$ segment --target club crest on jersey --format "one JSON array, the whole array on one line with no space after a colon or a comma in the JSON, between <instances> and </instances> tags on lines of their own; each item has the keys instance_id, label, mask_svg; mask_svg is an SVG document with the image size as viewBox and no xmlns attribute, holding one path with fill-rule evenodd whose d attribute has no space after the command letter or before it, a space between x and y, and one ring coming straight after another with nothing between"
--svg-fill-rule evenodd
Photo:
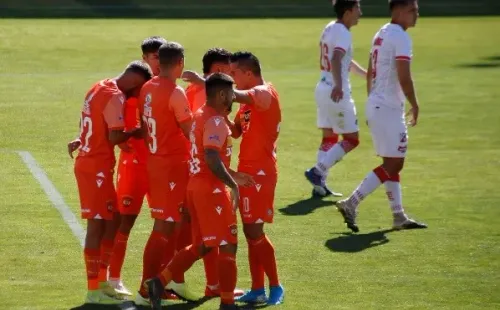
<instances>
[{"instance_id":1,"label":"club crest on jersey","mask_svg":"<svg viewBox=\"0 0 500 310\"><path fill-rule=\"evenodd\" d=\"M171 191L175 188L176 184L177 183L171 182L170 181L169 186L171 190Z\"/></svg>"},{"instance_id":2,"label":"club crest on jersey","mask_svg":"<svg viewBox=\"0 0 500 310\"><path fill-rule=\"evenodd\" d=\"M237 230L237 225L233 224L234 225L230 225L229 228L230 232L233 236L237 236L238 228Z\"/></svg>"}]
</instances>

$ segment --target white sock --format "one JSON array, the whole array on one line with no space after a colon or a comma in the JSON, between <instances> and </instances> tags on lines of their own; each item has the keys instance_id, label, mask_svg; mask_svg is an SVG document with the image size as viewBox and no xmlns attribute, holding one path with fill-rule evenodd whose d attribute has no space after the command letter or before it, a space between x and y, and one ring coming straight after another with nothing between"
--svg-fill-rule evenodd
<instances>
[{"instance_id":1,"label":"white sock","mask_svg":"<svg viewBox=\"0 0 500 310\"><path fill-rule=\"evenodd\" d=\"M384 184L386 191L387 196L390 204L391 209L393 214L404 214L404 211L402 203L402 193L401 186L400 182L390 181L386 181Z\"/></svg>"},{"instance_id":2,"label":"white sock","mask_svg":"<svg viewBox=\"0 0 500 310\"><path fill-rule=\"evenodd\" d=\"M356 209L359 205L362 200L363 200L376 189L381 185L381 182L377 175L372 171L371 171L360 184L353 193L349 196L348 200L350 205Z\"/></svg>"},{"instance_id":3,"label":"white sock","mask_svg":"<svg viewBox=\"0 0 500 310\"><path fill-rule=\"evenodd\" d=\"M329 150L328 150L321 160L318 160L318 162L316 166L316 168L320 173L325 174L332 167L343 158L346 153L343 148L341 144L342 143L337 143Z\"/></svg>"},{"instance_id":4,"label":"white sock","mask_svg":"<svg viewBox=\"0 0 500 310\"><path fill-rule=\"evenodd\" d=\"M319 149L317 155L317 163L322 162L324 159L327 153L327 151L322 151L324 150ZM317 170L321 172L322 172L322 178L325 182L328 176L328 172L330 171L326 170L327 171L323 172L318 169Z\"/></svg>"}]
</instances>

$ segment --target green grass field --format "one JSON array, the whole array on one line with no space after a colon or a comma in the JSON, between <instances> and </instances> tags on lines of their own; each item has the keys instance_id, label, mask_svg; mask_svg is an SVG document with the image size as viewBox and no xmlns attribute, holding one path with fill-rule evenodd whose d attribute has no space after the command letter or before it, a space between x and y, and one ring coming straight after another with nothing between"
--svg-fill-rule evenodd
<instances>
[{"instance_id":1,"label":"green grass field","mask_svg":"<svg viewBox=\"0 0 500 310\"><path fill-rule=\"evenodd\" d=\"M430 229L421 231L386 232L393 222L384 191L380 189L362 204L359 219L361 233L349 236L330 199L322 202L309 200L310 187L303 178L303 171L314 163L321 133L315 128L316 111L313 90L318 77L318 36L327 20L316 19L244 20L0 20L0 297L3 309L67 309L82 306L86 287L81 245L14 150L27 150L34 156L75 214L79 217L79 207L71 160L66 153L66 142L77 134L79 114L84 94L94 81L118 74L129 61L140 57L139 44L144 37L157 34L185 45L187 68L201 70L201 57L207 48L221 46L231 50L248 49L260 57L266 79L276 84L282 100L283 121L279 147L280 178L276 198L276 222L267 230L277 249L281 279L287 290L285 309L500 309L500 113L500 60L499 17L486 18L422 18L410 33L414 42L413 69L421 105L420 125L410 130L410 144L407 165L402 175L404 204L409 214L427 223ZM352 83L361 123L361 145L332 171L329 183L348 195L368 172L378 164L364 120L365 86L363 80L353 76ZM149 214L146 207L132 234L123 274L126 285L133 290L137 289L142 268L142 251L151 227ZM371 38L386 19L363 19L353 30L356 59L366 66ZM246 244L240 233L238 287L249 287ZM202 264L197 264L187 275L188 282L201 293L204 286ZM202 304L198 309L216 309L218 299Z\"/></svg>"}]
</instances>

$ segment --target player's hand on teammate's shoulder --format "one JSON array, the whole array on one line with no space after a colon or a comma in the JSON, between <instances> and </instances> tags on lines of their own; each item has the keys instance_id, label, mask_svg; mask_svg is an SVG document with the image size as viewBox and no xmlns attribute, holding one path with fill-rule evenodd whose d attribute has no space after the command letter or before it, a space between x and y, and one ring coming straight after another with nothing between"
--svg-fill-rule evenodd
<instances>
[{"instance_id":1,"label":"player's hand on teammate's shoulder","mask_svg":"<svg viewBox=\"0 0 500 310\"><path fill-rule=\"evenodd\" d=\"M248 174L240 172L235 172L235 175L234 173L233 177L236 183L240 186L247 187L254 186L256 183L252 176Z\"/></svg>"},{"instance_id":2,"label":"player's hand on teammate's shoulder","mask_svg":"<svg viewBox=\"0 0 500 310\"><path fill-rule=\"evenodd\" d=\"M73 152L77 150L81 145L81 141L78 139L77 139L70 141L67 145L67 147L68 153L71 158L73 158Z\"/></svg>"},{"instance_id":3,"label":"player's hand on teammate's shoulder","mask_svg":"<svg viewBox=\"0 0 500 310\"><path fill-rule=\"evenodd\" d=\"M331 99L335 102L339 102L343 97L343 91L341 87L337 85L337 86L334 87L331 94Z\"/></svg>"},{"instance_id":4,"label":"player's hand on teammate's shoulder","mask_svg":"<svg viewBox=\"0 0 500 310\"><path fill-rule=\"evenodd\" d=\"M407 124L412 127L416 126L418 121L419 111L419 106L417 105L413 106L412 106L406 115L407 119Z\"/></svg>"},{"instance_id":5,"label":"player's hand on teammate's shoulder","mask_svg":"<svg viewBox=\"0 0 500 310\"><path fill-rule=\"evenodd\" d=\"M197 72L189 70L187 70L183 72L181 77L183 81L195 84L202 84L206 81L205 80L201 75L200 76Z\"/></svg>"}]
</instances>

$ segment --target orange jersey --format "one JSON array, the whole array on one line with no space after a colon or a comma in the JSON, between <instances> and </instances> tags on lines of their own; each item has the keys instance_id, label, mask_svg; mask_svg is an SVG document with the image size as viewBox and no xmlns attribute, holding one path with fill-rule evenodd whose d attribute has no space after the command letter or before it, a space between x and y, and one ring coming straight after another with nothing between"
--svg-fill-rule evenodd
<instances>
[{"instance_id":1,"label":"orange jersey","mask_svg":"<svg viewBox=\"0 0 500 310\"><path fill-rule=\"evenodd\" d=\"M190 84L186 89L186 95L188 99L189 103L189 106L192 112L194 113L205 104L206 100L206 96L205 89L204 85L192 84Z\"/></svg>"},{"instance_id":2,"label":"orange jersey","mask_svg":"<svg viewBox=\"0 0 500 310\"><path fill-rule=\"evenodd\" d=\"M153 156L173 156L185 159L189 158L189 142L183 133L179 125L180 123L191 120L192 116L184 90L169 79L162 77L156 76L145 84L142 88L139 99L139 109L144 121L148 128L148 136L149 154Z\"/></svg>"},{"instance_id":3,"label":"orange jersey","mask_svg":"<svg viewBox=\"0 0 500 310\"><path fill-rule=\"evenodd\" d=\"M257 86L248 91L253 100L253 104L242 104L236 116L240 119L242 131L242 139L240 147L239 160L239 167L252 167L260 169L270 169L275 172L277 159L276 154L277 141L280 129L281 115L281 111L279 101L279 95L272 84L266 84Z\"/></svg>"},{"instance_id":4,"label":"orange jersey","mask_svg":"<svg viewBox=\"0 0 500 310\"><path fill-rule=\"evenodd\" d=\"M123 104L125 100L125 96L118 88L114 80L107 79L94 84L91 89L87 92L81 113L80 128L81 128L79 137L81 144L78 157L83 158L97 158L100 160L110 161L114 165L115 160L114 151L114 146L109 142L108 135L110 129L124 129L123 110Z\"/></svg>"},{"instance_id":5,"label":"orange jersey","mask_svg":"<svg viewBox=\"0 0 500 310\"><path fill-rule=\"evenodd\" d=\"M121 160L132 160L137 159L141 163L145 163L148 154L148 150L144 140L142 139L131 138L126 142L131 151L132 152L127 152L121 151L120 156ZM139 115L138 102L138 98L132 97L125 101L124 108L124 117L125 131L131 131L141 126Z\"/></svg>"},{"instance_id":6,"label":"orange jersey","mask_svg":"<svg viewBox=\"0 0 500 310\"><path fill-rule=\"evenodd\" d=\"M218 150L220 157L226 168L229 168L232 150L232 145L230 136L231 132L225 121L223 116L219 114L210 106L205 105L195 113L192 129L190 136L191 144L190 175L198 177L205 177L217 184L221 182L210 170L204 158L204 149L211 148Z\"/></svg>"}]
</instances>

